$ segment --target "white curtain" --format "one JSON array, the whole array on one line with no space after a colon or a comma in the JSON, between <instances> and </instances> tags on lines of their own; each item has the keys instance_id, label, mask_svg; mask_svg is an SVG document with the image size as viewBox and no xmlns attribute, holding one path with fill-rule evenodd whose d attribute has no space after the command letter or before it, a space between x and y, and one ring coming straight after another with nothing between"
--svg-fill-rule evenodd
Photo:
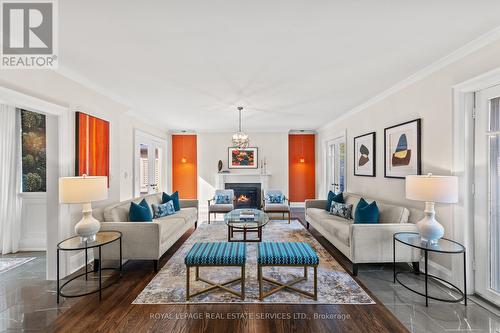
<instances>
[{"instance_id":1,"label":"white curtain","mask_svg":"<svg viewBox=\"0 0 500 333\"><path fill-rule=\"evenodd\" d=\"M0 249L2 254L13 253L18 252L20 237L21 215L21 199L19 195L21 188L21 178L22 172L21 155L20 113L15 107L6 105L0 104Z\"/></svg>"}]
</instances>

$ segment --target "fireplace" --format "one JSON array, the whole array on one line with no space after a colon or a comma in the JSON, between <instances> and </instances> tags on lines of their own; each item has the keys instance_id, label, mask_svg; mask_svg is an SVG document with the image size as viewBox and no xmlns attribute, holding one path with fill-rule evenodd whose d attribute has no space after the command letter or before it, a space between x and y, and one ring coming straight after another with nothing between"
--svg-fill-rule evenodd
<instances>
[{"instance_id":1,"label":"fireplace","mask_svg":"<svg viewBox=\"0 0 500 333\"><path fill-rule=\"evenodd\" d=\"M236 208L253 208L260 209L261 203L261 183L226 183L225 186L226 189L233 189L235 193L236 200L235 204Z\"/></svg>"}]
</instances>

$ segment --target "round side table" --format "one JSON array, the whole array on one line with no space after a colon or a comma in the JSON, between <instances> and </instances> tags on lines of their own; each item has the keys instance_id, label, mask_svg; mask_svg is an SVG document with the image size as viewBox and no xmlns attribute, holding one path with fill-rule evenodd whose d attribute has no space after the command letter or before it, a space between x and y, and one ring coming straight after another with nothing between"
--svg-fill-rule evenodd
<instances>
[{"instance_id":1,"label":"round side table","mask_svg":"<svg viewBox=\"0 0 500 333\"><path fill-rule=\"evenodd\" d=\"M464 246L457 242L444 238L439 239L436 243L430 244L422 240L418 233L410 232L402 232L393 234L393 280L395 284L397 282L407 289L415 293L425 297L426 307L428 306L428 299L451 303L457 303L463 300L465 306L467 305L466 284L466 251ZM413 273L408 271L404 271L396 272L396 242L415 248L422 250L424 253L424 267L425 293L416 290L404 284L398 277L397 275ZM464 280L463 291L450 282L428 273L428 256L429 252L445 254L463 254ZM445 299L430 295L428 291L428 279L440 281L449 286L450 290L457 292L461 297L457 299Z\"/></svg>"},{"instance_id":2,"label":"round side table","mask_svg":"<svg viewBox=\"0 0 500 333\"><path fill-rule=\"evenodd\" d=\"M107 284L104 288L102 285L102 270L119 270L121 277L122 267L122 233L118 231L102 231L97 233L95 241L83 241L83 243L78 235L61 241L57 246L57 303L59 303L60 296L68 298L79 297L99 292L99 299L102 299L102 290L110 286L113 283ZM100 264L98 269L99 281L99 288L91 291L77 294L67 294L63 293L63 288L70 283L80 277L85 276L86 281L88 278L88 274L94 273L93 271L89 272L87 263L88 261L88 249L98 248L99 254L99 258L102 258L102 247L115 241L119 241L119 249L120 256L119 267L115 268L104 268ZM78 251L83 249L85 252L85 272L77 275L66 281L60 286L60 273L59 271L60 251Z\"/></svg>"}]
</instances>

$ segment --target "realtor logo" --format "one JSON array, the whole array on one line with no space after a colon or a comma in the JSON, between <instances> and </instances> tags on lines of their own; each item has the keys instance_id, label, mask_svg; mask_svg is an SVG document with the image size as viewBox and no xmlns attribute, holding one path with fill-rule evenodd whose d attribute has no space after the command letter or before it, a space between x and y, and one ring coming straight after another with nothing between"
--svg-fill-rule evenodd
<instances>
[{"instance_id":1,"label":"realtor logo","mask_svg":"<svg viewBox=\"0 0 500 333\"><path fill-rule=\"evenodd\" d=\"M56 22L55 11L56 4L54 0L36 1L25 1L1 0L2 20L2 50L1 69L14 68L14 69L49 68L57 68L56 41Z\"/></svg>"}]
</instances>

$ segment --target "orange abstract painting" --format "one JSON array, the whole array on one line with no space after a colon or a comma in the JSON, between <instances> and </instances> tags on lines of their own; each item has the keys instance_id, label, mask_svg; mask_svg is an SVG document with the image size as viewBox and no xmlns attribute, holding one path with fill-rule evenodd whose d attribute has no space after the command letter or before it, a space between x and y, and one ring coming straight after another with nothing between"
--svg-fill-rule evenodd
<instances>
[{"instance_id":1,"label":"orange abstract painting","mask_svg":"<svg viewBox=\"0 0 500 333\"><path fill-rule=\"evenodd\" d=\"M91 176L104 176L108 177L108 187L109 185L109 122L77 111L76 116L76 155L75 172L78 177L84 174Z\"/></svg>"}]
</instances>

